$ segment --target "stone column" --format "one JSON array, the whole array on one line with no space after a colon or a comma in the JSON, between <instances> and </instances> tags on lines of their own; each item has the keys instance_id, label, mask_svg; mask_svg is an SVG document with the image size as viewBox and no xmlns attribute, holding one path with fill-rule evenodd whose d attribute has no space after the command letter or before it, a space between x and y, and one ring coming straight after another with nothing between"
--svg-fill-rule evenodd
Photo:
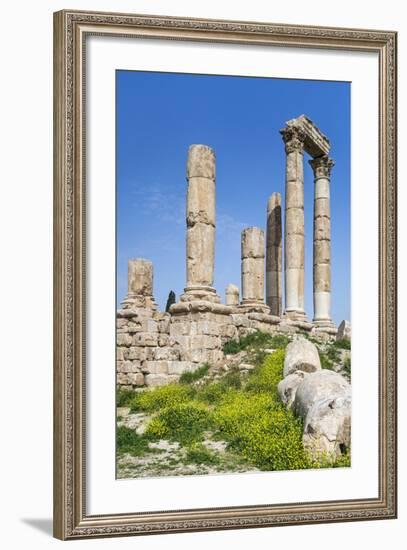
<instances>
[{"instance_id":1,"label":"stone column","mask_svg":"<svg viewBox=\"0 0 407 550\"><path fill-rule=\"evenodd\" d=\"M270 314L281 317L282 313L282 236L281 213L281 197L280 193L274 192L268 200L267 209L267 222L266 245L266 302L270 309Z\"/></svg>"},{"instance_id":2,"label":"stone column","mask_svg":"<svg viewBox=\"0 0 407 550\"><path fill-rule=\"evenodd\" d=\"M331 316L331 251L330 228L330 176L331 170L334 165L334 161L326 155L310 160L314 173L314 231L313 254L313 282L314 316L313 321L317 326L326 327L333 327Z\"/></svg>"},{"instance_id":3,"label":"stone column","mask_svg":"<svg viewBox=\"0 0 407 550\"><path fill-rule=\"evenodd\" d=\"M241 306L254 311L268 312L269 309L264 302L264 250L265 246L264 239L264 231L256 227L249 227L242 230L241 243L241 276L242 298Z\"/></svg>"},{"instance_id":4,"label":"stone column","mask_svg":"<svg viewBox=\"0 0 407 550\"><path fill-rule=\"evenodd\" d=\"M233 284L229 284L226 289L226 305L231 306L238 306L239 304L239 290L237 286Z\"/></svg>"},{"instance_id":5,"label":"stone column","mask_svg":"<svg viewBox=\"0 0 407 550\"><path fill-rule=\"evenodd\" d=\"M305 319L304 302L304 191L303 156L305 135L302 129L294 126L286 126L281 132L285 144L286 158L285 218L285 314L289 319L300 320Z\"/></svg>"},{"instance_id":6,"label":"stone column","mask_svg":"<svg viewBox=\"0 0 407 550\"><path fill-rule=\"evenodd\" d=\"M123 308L136 307L143 307L145 308L156 309L156 305L153 296L153 265L151 261L146 259L136 258L128 261L128 293L124 301L122 302Z\"/></svg>"},{"instance_id":7,"label":"stone column","mask_svg":"<svg viewBox=\"0 0 407 550\"><path fill-rule=\"evenodd\" d=\"M188 183L186 215L187 229L187 241L186 245L187 253L186 263L187 275L187 284L181 300L188 301L198 299L219 302L220 300L213 287L214 271L215 236L215 153L211 148L205 145L190 145L187 164L187 179Z\"/></svg>"}]
</instances>

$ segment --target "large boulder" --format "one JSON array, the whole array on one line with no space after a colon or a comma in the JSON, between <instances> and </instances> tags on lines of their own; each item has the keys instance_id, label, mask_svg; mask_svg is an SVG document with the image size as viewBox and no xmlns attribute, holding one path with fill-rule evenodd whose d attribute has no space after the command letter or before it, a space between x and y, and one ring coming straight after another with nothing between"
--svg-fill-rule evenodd
<instances>
[{"instance_id":1,"label":"large boulder","mask_svg":"<svg viewBox=\"0 0 407 550\"><path fill-rule=\"evenodd\" d=\"M351 387L347 380L339 374L329 370L324 369L319 371L311 373L307 375L298 387L296 391L293 407L294 412L305 420L308 412L315 403L324 400L334 399L351 395Z\"/></svg>"},{"instance_id":2,"label":"large boulder","mask_svg":"<svg viewBox=\"0 0 407 550\"><path fill-rule=\"evenodd\" d=\"M287 346L286 351L283 374L285 377L297 371L310 372L314 372L321 369L321 365L318 351L315 345L308 340L301 337L294 340Z\"/></svg>"},{"instance_id":3,"label":"large boulder","mask_svg":"<svg viewBox=\"0 0 407 550\"><path fill-rule=\"evenodd\" d=\"M294 401L297 389L299 385L303 382L304 378L308 373L301 371L297 371L291 374L290 374L280 381L277 388L280 399L287 409L291 407Z\"/></svg>"},{"instance_id":4,"label":"large boulder","mask_svg":"<svg viewBox=\"0 0 407 550\"><path fill-rule=\"evenodd\" d=\"M326 398L315 402L309 409L304 423L303 442L304 447L313 460L333 462L350 448L351 426L351 395L347 393L334 398Z\"/></svg>"},{"instance_id":5,"label":"large boulder","mask_svg":"<svg viewBox=\"0 0 407 550\"><path fill-rule=\"evenodd\" d=\"M351 325L349 321L345 320L343 320L340 324L337 332L336 339L337 341L342 340L351 340Z\"/></svg>"}]
</instances>

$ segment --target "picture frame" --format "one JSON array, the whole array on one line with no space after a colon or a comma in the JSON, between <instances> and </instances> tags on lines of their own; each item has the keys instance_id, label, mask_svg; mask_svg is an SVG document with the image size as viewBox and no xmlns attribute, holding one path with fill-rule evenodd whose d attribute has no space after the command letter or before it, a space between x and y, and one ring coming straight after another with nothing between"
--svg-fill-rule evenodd
<instances>
[{"instance_id":1,"label":"picture frame","mask_svg":"<svg viewBox=\"0 0 407 550\"><path fill-rule=\"evenodd\" d=\"M54 536L62 540L82 538L277 526L397 518L397 344L396 340L397 326L397 262L396 122L396 86L397 34L391 31L333 28L248 22L64 10L54 14ZM87 342L90 328L87 321L87 294L89 290L87 215L92 197L87 195L87 131L86 110L87 40L93 36L108 36L111 40L142 39L181 44L198 43L288 49L295 52L309 50L369 53L375 56L378 72L377 92L379 101L378 136L378 195L376 199L378 220L377 257L378 290L375 300L378 306L376 350L378 359L377 394L378 398L377 447L377 495L373 497L304 502L264 503L230 506L213 505L191 508L130 510L99 514L88 513L87 480L89 476L87 405L89 382L87 375Z\"/></svg>"}]
</instances>

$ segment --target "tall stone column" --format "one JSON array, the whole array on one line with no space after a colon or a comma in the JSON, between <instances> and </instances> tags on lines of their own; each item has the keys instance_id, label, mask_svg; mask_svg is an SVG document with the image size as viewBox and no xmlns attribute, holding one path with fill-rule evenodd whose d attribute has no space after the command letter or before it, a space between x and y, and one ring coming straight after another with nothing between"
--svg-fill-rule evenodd
<instances>
[{"instance_id":1,"label":"tall stone column","mask_svg":"<svg viewBox=\"0 0 407 550\"><path fill-rule=\"evenodd\" d=\"M241 306L254 311L268 312L269 309L264 302L264 260L265 252L264 231L256 227L250 227L243 229L241 237L241 276L242 298Z\"/></svg>"},{"instance_id":2,"label":"tall stone column","mask_svg":"<svg viewBox=\"0 0 407 550\"><path fill-rule=\"evenodd\" d=\"M330 176L331 170L334 165L334 161L326 155L310 160L314 173L314 231L313 254L313 274L314 324L321 327L333 327L331 316L331 249L330 226Z\"/></svg>"},{"instance_id":3,"label":"tall stone column","mask_svg":"<svg viewBox=\"0 0 407 550\"><path fill-rule=\"evenodd\" d=\"M146 259L136 258L128 261L128 293L124 301L122 302L123 308L136 307L141 307L153 309L157 307L153 297L153 265L151 261Z\"/></svg>"},{"instance_id":4,"label":"tall stone column","mask_svg":"<svg viewBox=\"0 0 407 550\"><path fill-rule=\"evenodd\" d=\"M274 192L268 200L267 209L267 222L266 245L266 302L270 309L270 314L280 317L282 314L282 236L281 213L281 197L280 193Z\"/></svg>"},{"instance_id":5,"label":"tall stone column","mask_svg":"<svg viewBox=\"0 0 407 550\"><path fill-rule=\"evenodd\" d=\"M217 302L221 301L213 288L214 270L215 238L215 153L211 148L205 145L190 145L187 164L187 179L188 183L186 215L187 228L186 259L187 281L186 288L181 300L186 301L198 299Z\"/></svg>"},{"instance_id":6,"label":"tall stone column","mask_svg":"<svg viewBox=\"0 0 407 550\"><path fill-rule=\"evenodd\" d=\"M285 314L289 319L300 320L305 319L304 302L304 191L303 158L305 134L301 128L293 126L286 126L281 132L285 144L286 158L285 216Z\"/></svg>"}]
</instances>

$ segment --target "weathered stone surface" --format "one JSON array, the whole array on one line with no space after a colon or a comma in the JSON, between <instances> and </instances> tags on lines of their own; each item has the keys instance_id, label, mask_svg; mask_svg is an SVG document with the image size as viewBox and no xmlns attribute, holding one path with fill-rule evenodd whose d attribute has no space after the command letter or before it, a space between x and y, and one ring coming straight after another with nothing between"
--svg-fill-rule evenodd
<instances>
[{"instance_id":1,"label":"weathered stone surface","mask_svg":"<svg viewBox=\"0 0 407 550\"><path fill-rule=\"evenodd\" d=\"M179 359L179 350L176 348L166 346L164 347L155 348L154 351L154 359L158 361L162 360L166 360L175 361Z\"/></svg>"},{"instance_id":2,"label":"weathered stone surface","mask_svg":"<svg viewBox=\"0 0 407 550\"><path fill-rule=\"evenodd\" d=\"M241 236L241 254L242 258L259 258L264 259L264 231L257 227L248 227L243 230Z\"/></svg>"},{"instance_id":3,"label":"weathered stone surface","mask_svg":"<svg viewBox=\"0 0 407 550\"><path fill-rule=\"evenodd\" d=\"M144 377L145 385L149 387L155 387L167 385L179 379L180 378L176 375L153 374L146 374Z\"/></svg>"},{"instance_id":4,"label":"weathered stone surface","mask_svg":"<svg viewBox=\"0 0 407 550\"><path fill-rule=\"evenodd\" d=\"M350 393L332 398L324 398L314 403L309 409L305 419L303 437L303 443L305 448L312 457L316 460L326 460L327 458L333 461L350 448L351 436L351 398Z\"/></svg>"},{"instance_id":5,"label":"weathered stone surface","mask_svg":"<svg viewBox=\"0 0 407 550\"><path fill-rule=\"evenodd\" d=\"M239 290L237 286L233 284L229 284L227 288L226 289L226 305L231 306L238 306L239 302Z\"/></svg>"},{"instance_id":6,"label":"weathered stone surface","mask_svg":"<svg viewBox=\"0 0 407 550\"><path fill-rule=\"evenodd\" d=\"M145 361L143 365L143 371L152 374L168 374L168 368L169 362L167 361Z\"/></svg>"},{"instance_id":7,"label":"weathered stone surface","mask_svg":"<svg viewBox=\"0 0 407 550\"><path fill-rule=\"evenodd\" d=\"M168 363L168 373L171 375L180 375L185 372L191 372L195 370L198 367L191 362L189 361L172 361Z\"/></svg>"},{"instance_id":8,"label":"weathered stone surface","mask_svg":"<svg viewBox=\"0 0 407 550\"><path fill-rule=\"evenodd\" d=\"M142 361L146 359L146 349L143 347L130 347L128 355L128 359L134 361L132 360L137 360Z\"/></svg>"},{"instance_id":9,"label":"weathered stone surface","mask_svg":"<svg viewBox=\"0 0 407 550\"><path fill-rule=\"evenodd\" d=\"M271 314L280 317L282 313L282 233L281 210L281 197L280 193L273 193L268 201L267 210L266 256L266 303L270 308Z\"/></svg>"},{"instance_id":10,"label":"weathered stone surface","mask_svg":"<svg viewBox=\"0 0 407 550\"><path fill-rule=\"evenodd\" d=\"M338 328L336 339L339 341L340 340L346 339L350 341L351 339L351 325L349 321L345 320L343 320L340 324Z\"/></svg>"},{"instance_id":11,"label":"weathered stone surface","mask_svg":"<svg viewBox=\"0 0 407 550\"><path fill-rule=\"evenodd\" d=\"M144 384L144 375L141 373L129 373L127 376L128 382L133 385L138 386L143 386Z\"/></svg>"},{"instance_id":12,"label":"weathered stone surface","mask_svg":"<svg viewBox=\"0 0 407 550\"><path fill-rule=\"evenodd\" d=\"M296 393L293 409L297 415L304 419L312 406L320 400L333 399L338 397L350 395L351 391L350 385L344 377L337 373L329 370L325 369L310 373L298 387Z\"/></svg>"},{"instance_id":13,"label":"weathered stone surface","mask_svg":"<svg viewBox=\"0 0 407 550\"><path fill-rule=\"evenodd\" d=\"M260 228L253 227L242 230L242 260L241 275L242 279L241 283L242 287L242 306L247 302L258 302L264 305L264 233Z\"/></svg>"},{"instance_id":14,"label":"weathered stone surface","mask_svg":"<svg viewBox=\"0 0 407 550\"><path fill-rule=\"evenodd\" d=\"M131 294L146 296L152 296L153 292L153 265L151 261L145 259L137 258L138 259L129 260L128 265L128 293Z\"/></svg>"},{"instance_id":15,"label":"weathered stone surface","mask_svg":"<svg viewBox=\"0 0 407 550\"><path fill-rule=\"evenodd\" d=\"M117 333L116 340L117 346L124 346L128 347L131 346L132 342L133 341L131 336L127 333L119 333L118 335Z\"/></svg>"},{"instance_id":16,"label":"weathered stone surface","mask_svg":"<svg viewBox=\"0 0 407 550\"><path fill-rule=\"evenodd\" d=\"M133 340L132 342L134 346L157 346L158 344L158 333L141 332L137 333L133 336Z\"/></svg>"},{"instance_id":17,"label":"weathered stone surface","mask_svg":"<svg viewBox=\"0 0 407 550\"><path fill-rule=\"evenodd\" d=\"M299 370L298 370L288 375L279 383L277 388L279 396L282 402L287 408L291 408L292 405L295 399L296 392L298 387L309 373Z\"/></svg>"},{"instance_id":18,"label":"weathered stone surface","mask_svg":"<svg viewBox=\"0 0 407 550\"><path fill-rule=\"evenodd\" d=\"M216 157L213 149L206 145L197 144L189 146L187 166L187 178L198 177L202 177L210 179L215 179Z\"/></svg>"},{"instance_id":19,"label":"weathered stone surface","mask_svg":"<svg viewBox=\"0 0 407 550\"><path fill-rule=\"evenodd\" d=\"M298 337L287 345L284 366L284 377L297 371L313 372L321 369L321 365L318 350L314 344L302 337Z\"/></svg>"},{"instance_id":20,"label":"weathered stone surface","mask_svg":"<svg viewBox=\"0 0 407 550\"><path fill-rule=\"evenodd\" d=\"M202 286L207 286L211 287L213 283L215 244L215 229L213 225L199 222L188 228L187 233L187 287Z\"/></svg>"}]
</instances>

